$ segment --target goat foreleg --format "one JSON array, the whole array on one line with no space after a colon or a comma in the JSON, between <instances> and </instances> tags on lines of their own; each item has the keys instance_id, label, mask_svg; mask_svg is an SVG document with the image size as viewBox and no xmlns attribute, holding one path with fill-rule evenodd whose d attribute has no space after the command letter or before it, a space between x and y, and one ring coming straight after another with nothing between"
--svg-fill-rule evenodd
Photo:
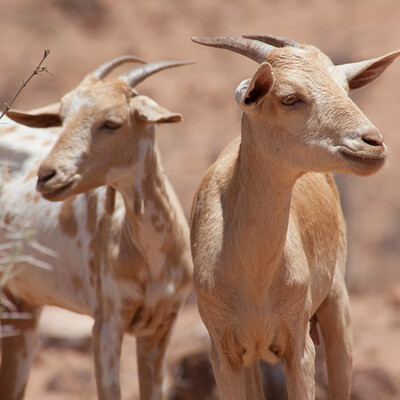
<instances>
[{"instance_id":1,"label":"goat foreleg","mask_svg":"<svg viewBox=\"0 0 400 400\"><path fill-rule=\"evenodd\" d=\"M299 328L294 332L300 332L304 331L305 335L303 341L300 337L296 337L295 345L289 352L289 354L284 356L288 395L289 400L315 400L315 349L314 344L308 332L308 319L303 327Z\"/></svg>"},{"instance_id":2,"label":"goat foreleg","mask_svg":"<svg viewBox=\"0 0 400 400\"><path fill-rule=\"evenodd\" d=\"M234 366L228 359L223 349L218 344L222 341L218 338L216 339L210 332L211 340L211 352L210 356L214 374L218 390L220 400L246 400L246 388L244 376L244 368L240 365ZM252 371L248 371L250 375Z\"/></svg>"},{"instance_id":3,"label":"goat foreleg","mask_svg":"<svg viewBox=\"0 0 400 400\"><path fill-rule=\"evenodd\" d=\"M169 342L173 327L177 314L173 313L159 328L155 334L137 338L137 356L140 391L140 396L141 400L160 400L165 398L164 387L163 387L165 371L165 359L167 347Z\"/></svg>"},{"instance_id":4,"label":"goat foreleg","mask_svg":"<svg viewBox=\"0 0 400 400\"><path fill-rule=\"evenodd\" d=\"M259 360L255 360L250 367L244 367L244 375L246 390L246 400L255 400L264 398L264 394L262 386Z\"/></svg>"},{"instance_id":5,"label":"goat foreleg","mask_svg":"<svg viewBox=\"0 0 400 400\"><path fill-rule=\"evenodd\" d=\"M330 399L335 400L346 400L350 398L352 367L352 337L350 319L349 301L347 292L343 278L335 280L330 293L324 301L317 311L317 316L325 343Z\"/></svg>"},{"instance_id":6,"label":"goat foreleg","mask_svg":"<svg viewBox=\"0 0 400 400\"><path fill-rule=\"evenodd\" d=\"M96 381L99 400L118 400L121 398L120 387L120 357L123 333L120 326L110 318L105 320L104 319L96 318L93 330L95 367Z\"/></svg>"}]
</instances>

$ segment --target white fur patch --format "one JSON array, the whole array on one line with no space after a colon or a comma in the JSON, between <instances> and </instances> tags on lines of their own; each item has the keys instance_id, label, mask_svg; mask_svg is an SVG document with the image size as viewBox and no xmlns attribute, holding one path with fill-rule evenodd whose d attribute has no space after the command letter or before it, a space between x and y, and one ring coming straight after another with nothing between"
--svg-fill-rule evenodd
<instances>
[{"instance_id":1,"label":"white fur patch","mask_svg":"<svg viewBox=\"0 0 400 400\"><path fill-rule=\"evenodd\" d=\"M243 80L238 86L235 91L235 99L238 104L241 104L242 99L248 88L251 79L245 79L247 80Z\"/></svg>"},{"instance_id":2,"label":"white fur patch","mask_svg":"<svg viewBox=\"0 0 400 400\"><path fill-rule=\"evenodd\" d=\"M68 110L69 114L73 115L74 114L81 110L82 107L93 104L93 100L89 97L85 96L81 93L79 92L75 92L72 98L72 100L70 106Z\"/></svg>"},{"instance_id":3,"label":"white fur patch","mask_svg":"<svg viewBox=\"0 0 400 400\"><path fill-rule=\"evenodd\" d=\"M53 130L38 128L32 128L18 124L6 117L1 120L0 127L0 168L7 168L12 176L19 174L23 174L34 168L34 160L43 160L55 142L57 138Z\"/></svg>"}]
</instances>

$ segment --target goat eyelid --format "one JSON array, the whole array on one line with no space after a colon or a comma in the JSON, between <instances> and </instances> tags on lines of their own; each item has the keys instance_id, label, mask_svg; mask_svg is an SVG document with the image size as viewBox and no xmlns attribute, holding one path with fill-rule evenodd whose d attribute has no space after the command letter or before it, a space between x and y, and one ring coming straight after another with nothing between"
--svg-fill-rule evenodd
<instances>
[{"instance_id":1,"label":"goat eyelid","mask_svg":"<svg viewBox=\"0 0 400 400\"><path fill-rule=\"evenodd\" d=\"M121 124L117 122L109 120L107 120L100 126L100 130L101 129L115 130L121 127Z\"/></svg>"},{"instance_id":2,"label":"goat eyelid","mask_svg":"<svg viewBox=\"0 0 400 400\"><path fill-rule=\"evenodd\" d=\"M292 95L288 95L282 98L281 103L282 104L286 106L293 106L298 103L303 101L302 100L299 96L298 96L294 94L290 94Z\"/></svg>"}]
</instances>

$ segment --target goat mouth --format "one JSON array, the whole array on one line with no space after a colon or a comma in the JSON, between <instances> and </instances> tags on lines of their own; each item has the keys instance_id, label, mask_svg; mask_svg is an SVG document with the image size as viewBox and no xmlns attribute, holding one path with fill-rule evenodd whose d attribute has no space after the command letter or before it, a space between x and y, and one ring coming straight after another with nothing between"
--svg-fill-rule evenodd
<instances>
[{"instance_id":1,"label":"goat mouth","mask_svg":"<svg viewBox=\"0 0 400 400\"><path fill-rule=\"evenodd\" d=\"M381 165L385 162L386 156L386 152L382 152L382 154L381 155L373 156L368 156L364 154L357 154L355 153L342 150L341 155L345 158L356 163L365 165L366 166L376 167Z\"/></svg>"},{"instance_id":2,"label":"goat mouth","mask_svg":"<svg viewBox=\"0 0 400 400\"><path fill-rule=\"evenodd\" d=\"M44 199L48 200L49 201L59 201L63 200L67 197L66 195L70 190L74 182L75 181L71 181L63 186L58 188L54 190L44 189L39 189L39 191Z\"/></svg>"}]
</instances>

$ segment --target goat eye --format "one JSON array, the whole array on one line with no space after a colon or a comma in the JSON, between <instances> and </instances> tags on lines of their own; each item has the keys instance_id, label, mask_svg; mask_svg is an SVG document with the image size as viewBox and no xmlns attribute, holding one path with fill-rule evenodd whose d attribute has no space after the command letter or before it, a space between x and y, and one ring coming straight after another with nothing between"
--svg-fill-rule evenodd
<instances>
[{"instance_id":1,"label":"goat eye","mask_svg":"<svg viewBox=\"0 0 400 400\"><path fill-rule=\"evenodd\" d=\"M119 128L120 128L121 125L119 123L112 121L106 121L100 128L100 129L104 129L115 130Z\"/></svg>"},{"instance_id":2,"label":"goat eye","mask_svg":"<svg viewBox=\"0 0 400 400\"><path fill-rule=\"evenodd\" d=\"M301 101L296 95L288 95L290 96L286 96L281 102L282 104L287 106L291 106Z\"/></svg>"}]
</instances>

